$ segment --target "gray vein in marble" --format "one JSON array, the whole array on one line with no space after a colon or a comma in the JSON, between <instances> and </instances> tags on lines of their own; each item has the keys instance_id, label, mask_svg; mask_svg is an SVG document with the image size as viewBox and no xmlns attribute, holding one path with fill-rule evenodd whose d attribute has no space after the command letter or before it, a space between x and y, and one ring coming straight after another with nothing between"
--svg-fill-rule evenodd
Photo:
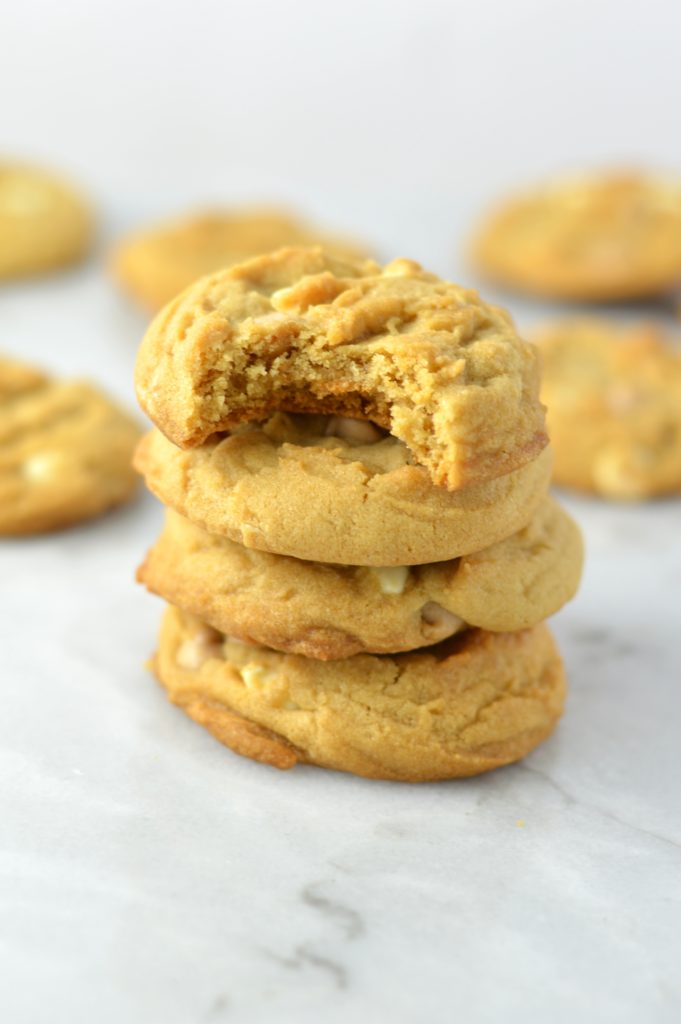
<instances>
[{"instance_id":1,"label":"gray vein in marble","mask_svg":"<svg viewBox=\"0 0 681 1024\"><path fill-rule=\"evenodd\" d=\"M324 882L315 882L304 886L298 897L303 904L317 911L323 920L330 922L341 934L342 939L346 942L351 942L364 935L366 930L362 917L356 910L326 896L319 891ZM300 971L307 967L317 969L327 974L339 991L348 988L348 975L346 967L337 960L318 952L318 943L307 942L296 944L292 953L284 955L265 947L261 948L263 953L288 970Z\"/></svg>"},{"instance_id":2,"label":"gray vein in marble","mask_svg":"<svg viewBox=\"0 0 681 1024\"><path fill-rule=\"evenodd\" d=\"M352 940L364 934L365 928L361 915L357 911L338 902L333 901L322 895L317 890L322 883L312 883L301 890L300 898L303 903L318 910L324 916L338 922L344 932L347 939Z\"/></svg>"},{"instance_id":3,"label":"gray vein in marble","mask_svg":"<svg viewBox=\"0 0 681 1024\"><path fill-rule=\"evenodd\" d=\"M310 948L308 944L301 944L295 947L293 955L284 956L262 946L262 952L277 963L289 970L299 971L308 966L320 969L331 977L337 989L342 990L348 988L348 977L346 969L343 965L327 957L322 956Z\"/></svg>"},{"instance_id":4,"label":"gray vein in marble","mask_svg":"<svg viewBox=\"0 0 681 1024\"><path fill-rule=\"evenodd\" d=\"M572 629L571 634L575 648L588 655L593 662L614 658L626 658L641 653L647 653L647 649L643 645L632 643L630 636L621 637L612 631L598 626L584 626Z\"/></svg>"},{"instance_id":5,"label":"gray vein in marble","mask_svg":"<svg viewBox=\"0 0 681 1024\"><path fill-rule=\"evenodd\" d=\"M541 779L563 798L567 806L577 806L591 811L625 828L671 846L676 849L681 850L681 843L669 837L627 821L608 811L594 804L588 803L576 797L545 772L526 763L521 763L515 766L515 770L532 774Z\"/></svg>"}]
</instances>

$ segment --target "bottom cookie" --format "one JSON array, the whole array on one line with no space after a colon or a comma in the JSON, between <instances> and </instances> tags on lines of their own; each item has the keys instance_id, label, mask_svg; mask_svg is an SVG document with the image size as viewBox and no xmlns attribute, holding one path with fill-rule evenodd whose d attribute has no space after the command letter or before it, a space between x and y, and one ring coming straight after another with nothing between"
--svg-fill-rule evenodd
<instances>
[{"instance_id":1,"label":"bottom cookie","mask_svg":"<svg viewBox=\"0 0 681 1024\"><path fill-rule=\"evenodd\" d=\"M202 621L169 605L163 620L154 668L170 699L236 753L284 769L305 762L377 779L417 782L472 776L521 759L551 733L563 709L565 681L562 663L549 629L544 624L515 633L492 633L473 629L432 647L394 656L356 655L343 661L323 662L235 642L205 625Z\"/></svg>"}]
</instances>

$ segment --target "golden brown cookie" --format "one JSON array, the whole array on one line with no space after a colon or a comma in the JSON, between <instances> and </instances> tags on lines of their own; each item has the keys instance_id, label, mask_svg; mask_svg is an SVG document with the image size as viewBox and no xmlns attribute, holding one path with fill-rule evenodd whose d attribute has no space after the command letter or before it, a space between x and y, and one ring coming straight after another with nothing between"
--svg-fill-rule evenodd
<instances>
[{"instance_id":1,"label":"golden brown cookie","mask_svg":"<svg viewBox=\"0 0 681 1024\"><path fill-rule=\"evenodd\" d=\"M531 464L486 483L454 492L434 486L425 468L413 465L407 447L391 435L384 436L367 422L277 414L261 426L250 424L184 452L155 430L142 439L135 456L135 467L143 474L150 490L164 503L213 534L227 537L248 547L308 560L345 564L387 566L441 561L480 550L514 533L527 524L546 493L551 471L551 454L548 448ZM332 428L345 436L327 435Z\"/></svg>"},{"instance_id":2,"label":"golden brown cookie","mask_svg":"<svg viewBox=\"0 0 681 1024\"><path fill-rule=\"evenodd\" d=\"M555 456L555 482L614 499L639 499L681 491L681 347L664 342L660 330L647 324L625 327L595 318L561 322L537 334L544 363L543 397L548 407L548 419Z\"/></svg>"},{"instance_id":3,"label":"golden brown cookie","mask_svg":"<svg viewBox=\"0 0 681 1024\"><path fill-rule=\"evenodd\" d=\"M165 528L138 572L138 579L170 603L196 615L217 630L239 640L323 660L343 659L359 653L395 653L438 643L469 625L497 632L520 630L537 624L555 612L575 594L581 572L582 544L578 527L551 498L546 497L526 528L504 541L461 559L415 567L402 566L374 568L331 565L264 553L212 535L173 512L168 512Z\"/></svg>"},{"instance_id":4,"label":"golden brown cookie","mask_svg":"<svg viewBox=\"0 0 681 1024\"><path fill-rule=\"evenodd\" d=\"M92 215L84 200L67 184L42 169L0 162L0 279L30 275L54 269L77 261L84 256L91 243L93 231Z\"/></svg>"},{"instance_id":5,"label":"golden brown cookie","mask_svg":"<svg viewBox=\"0 0 681 1024\"><path fill-rule=\"evenodd\" d=\"M382 269L374 262L343 263L316 249L284 249L223 271L197 282L157 316L144 338L137 361L137 393L143 407L168 438L181 447L196 447L214 433L243 423L263 420L275 410L332 414L372 420L404 442L437 485L455 489L496 478L531 462L546 444L543 409L538 399L539 380L536 350L518 337L507 314L482 302L476 293L443 281L409 260L397 260Z\"/></svg>"},{"instance_id":6,"label":"golden brown cookie","mask_svg":"<svg viewBox=\"0 0 681 1024\"><path fill-rule=\"evenodd\" d=\"M0 356L0 400L3 404L20 395L26 396L30 392L46 386L49 382L48 376L42 371L32 366L26 365Z\"/></svg>"},{"instance_id":7,"label":"golden brown cookie","mask_svg":"<svg viewBox=\"0 0 681 1024\"><path fill-rule=\"evenodd\" d=\"M97 515L127 499L135 490L136 478L130 462L140 431L136 424L96 388L85 382L54 382L38 371L0 357L0 534L15 535L51 531Z\"/></svg>"},{"instance_id":8,"label":"golden brown cookie","mask_svg":"<svg viewBox=\"0 0 681 1024\"><path fill-rule=\"evenodd\" d=\"M247 209L230 211L216 210L194 214L175 222L138 233L120 243L112 258L112 270L122 287L144 306L154 311L162 307L197 279L220 269L287 245L322 245L340 258L361 259L369 255L361 246L346 239L329 237L287 213L277 209Z\"/></svg>"},{"instance_id":9,"label":"golden brown cookie","mask_svg":"<svg viewBox=\"0 0 681 1024\"><path fill-rule=\"evenodd\" d=\"M625 300L657 295L681 283L681 180L669 180L637 173L614 171L557 180L505 202L485 220L474 243L474 258L479 270L486 276L512 288L544 296L572 300Z\"/></svg>"},{"instance_id":10,"label":"golden brown cookie","mask_svg":"<svg viewBox=\"0 0 681 1024\"><path fill-rule=\"evenodd\" d=\"M323 662L230 641L195 618L169 606L162 625L155 670L170 699L235 752L285 770L302 761L371 778L413 782L465 777L490 770L522 758L551 733L563 709L565 686L563 666L548 628L544 625L516 633L490 633L472 629L438 645L415 653L387 656L360 655L341 661Z\"/></svg>"}]
</instances>

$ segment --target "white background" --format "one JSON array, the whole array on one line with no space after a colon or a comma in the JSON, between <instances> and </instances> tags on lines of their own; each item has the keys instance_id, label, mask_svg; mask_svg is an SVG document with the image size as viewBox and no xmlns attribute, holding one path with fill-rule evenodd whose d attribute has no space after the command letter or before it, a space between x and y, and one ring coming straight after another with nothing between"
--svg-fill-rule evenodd
<instances>
[{"instance_id":1,"label":"white background","mask_svg":"<svg viewBox=\"0 0 681 1024\"><path fill-rule=\"evenodd\" d=\"M162 213L199 200L282 196L381 242L391 255L409 246L410 254L425 261L455 259L457 234L481 205L509 184L587 162L644 160L664 168L678 166L680 153L678 107L681 92L681 7L673 0L639 3L614 0L418 0L277 3L273 0L120 2L24 0L4 5L0 35L0 138L7 150L57 163L80 178L109 212L129 216L132 209Z\"/></svg>"},{"instance_id":2,"label":"white background","mask_svg":"<svg viewBox=\"0 0 681 1024\"><path fill-rule=\"evenodd\" d=\"M565 499L585 530L590 559L580 597L554 621L573 685L568 712L556 736L522 765L470 782L412 788L367 782L307 768L284 775L232 756L167 704L141 666L152 647L161 605L132 584L132 572L158 528L160 512L148 498L116 514L63 535L1 545L0 556L1 701L0 706L0 1017L9 1024L300 1021L646 1021L677 1022L681 1016L679 744L679 502L623 509L584 499ZM88 374L132 402L131 369L144 320L111 286L101 267L110 240L129 226L211 200L288 200L326 223L365 237L386 256L407 255L468 282L461 242L482 207L507 187L561 168L625 161L680 171L681 6L674 2L395 2L52 3L31 1L4 6L0 26L0 141L7 154L50 163L78 179L100 209L100 256L83 270L0 290L0 346L70 374ZM509 299L521 325L547 315L551 309ZM671 324L670 307L641 311Z\"/></svg>"}]
</instances>

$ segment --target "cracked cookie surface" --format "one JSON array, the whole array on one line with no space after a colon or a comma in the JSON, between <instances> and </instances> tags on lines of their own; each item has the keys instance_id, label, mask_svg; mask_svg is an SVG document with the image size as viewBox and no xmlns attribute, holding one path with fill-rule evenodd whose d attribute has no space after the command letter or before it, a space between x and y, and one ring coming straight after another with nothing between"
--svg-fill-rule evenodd
<instances>
[{"instance_id":1,"label":"cracked cookie surface","mask_svg":"<svg viewBox=\"0 0 681 1024\"><path fill-rule=\"evenodd\" d=\"M395 260L382 269L374 262L342 262L317 249L284 249L203 278L165 308L148 329L137 359L136 386L141 405L169 440L182 447L196 447L214 433L266 418L274 411L333 414L371 420L404 442L435 484L452 490L492 480L534 460L547 442L543 409L538 398L539 379L536 350L519 338L507 313L484 303L476 293L443 281L410 260Z\"/></svg>"},{"instance_id":2,"label":"cracked cookie surface","mask_svg":"<svg viewBox=\"0 0 681 1024\"><path fill-rule=\"evenodd\" d=\"M590 301L622 300L656 296L681 282L681 181L627 172L607 172L562 179L509 200L488 216L473 244L473 257L483 275L511 288L548 297Z\"/></svg>"},{"instance_id":3,"label":"cracked cookie surface","mask_svg":"<svg viewBox=\"0 0 681 1024\"><path fill-rule=\"evenodd\" d=\"M519 760L551 733L562 711L565 689L564 669L550 632L544 624L516 633L491 633L472 629L438 645L415 653L392 656L357 655L339 662L322 662L230 641L195 618L170 607L165 612L154 668L170 699L234 752L286 770L301 761L372 778L416 782L470 776Z\"/></svg>"},{"instance_id":4,"label":"cracked cookie surface","mask_svg":"<svg viewBox=\"0 0 681 1024\"><path fill-rule=\"evenodd\" d=\"M48 271L75 262L84 256L91 242L93 231L92 216L84 200L67 184L47 171L38 168L0 162L0 278L21 277Z\"/></svg>"},{"instance_id":5,"label":"cracked cookie surface","mask_svg":"<svg viewBox=\"0 0 681 1024\"><path fill-rule=\"evenodd\" d=\"M566 320L537 333L536 340L542 353L544 369L542 396L548 407L548 419L555 456L554 480L558 483L614 499L639 499L681 491L681 346L666 342L660 330L653 325L621 326L603 319Z\"/></svg>"},{"instance_id":6,"label":"cracked cookie surface","mask_svg":"<svg viewBox=\"0 0 681 1024\"><path fill-rule=\"evenodd\" d=\"M475 487L451 492L433 485L425 468L414 465L407 447L389 434L369 443L324 434L329 428L328 417L298 416L277 413L263 425L245 425L224 438L216 437L196 449L179 450L156 429L142 439L135 456L135 465L144 476L148 487L161 501L211 533L227 537L248 547L308 560L355 565L389 566L442 561L480 550L512 534L527 524L545 495L551 471L551 451L546 448L535 461L514 472Z\"/></svg>"},{"instance_id":7,"label":"cracked cookie surface","mask_svg":"<svg viewBox=\"0 0 681 1024\"><path fill-rule=\"evenodd\" d=\"M90 518L126 500L136 488L136 477L131 465L131 457L140 433L139 427L107 397L89 383L54 381L40 371L3 357L0 361L0 534L17 535L50 531Z\"/></svg>"},{"instance_id":8,"label":"cracked cookie surface","mask_svg":"<svg viewBox=\"0 0 681 1024\"><path fill-rule=\"evenodd\" d=\"M582 545L579 530L567 514L547 496L525 528L498 544L457 560L420 566L370 567L336 566L264 553L212 535L169 510L163 532L138 572L138 580L170 603L192 613L217 630L246 642L324 660L344 659L359 653L395 653L435 644L471 625L500 633L532 627L557 611L576 591L581 571Z\"/></svg>"},{"instance_id":9,"label":"cracked cookie surface","mask_svg":"<svg viewBox=\"0 0 681 1024\"><path fill-rule=\"evenodd\" d=\"M233 211L207 211L189 216L171 223L137 233L119 244L112 257L112 272L123 288L142 305L155 312L199 278L233 264L287 245L321 245L340 257L360 260L369 254L356 242L331 237L283 211L259 209L237 209Z\"/></svg>"}]
</instances>

